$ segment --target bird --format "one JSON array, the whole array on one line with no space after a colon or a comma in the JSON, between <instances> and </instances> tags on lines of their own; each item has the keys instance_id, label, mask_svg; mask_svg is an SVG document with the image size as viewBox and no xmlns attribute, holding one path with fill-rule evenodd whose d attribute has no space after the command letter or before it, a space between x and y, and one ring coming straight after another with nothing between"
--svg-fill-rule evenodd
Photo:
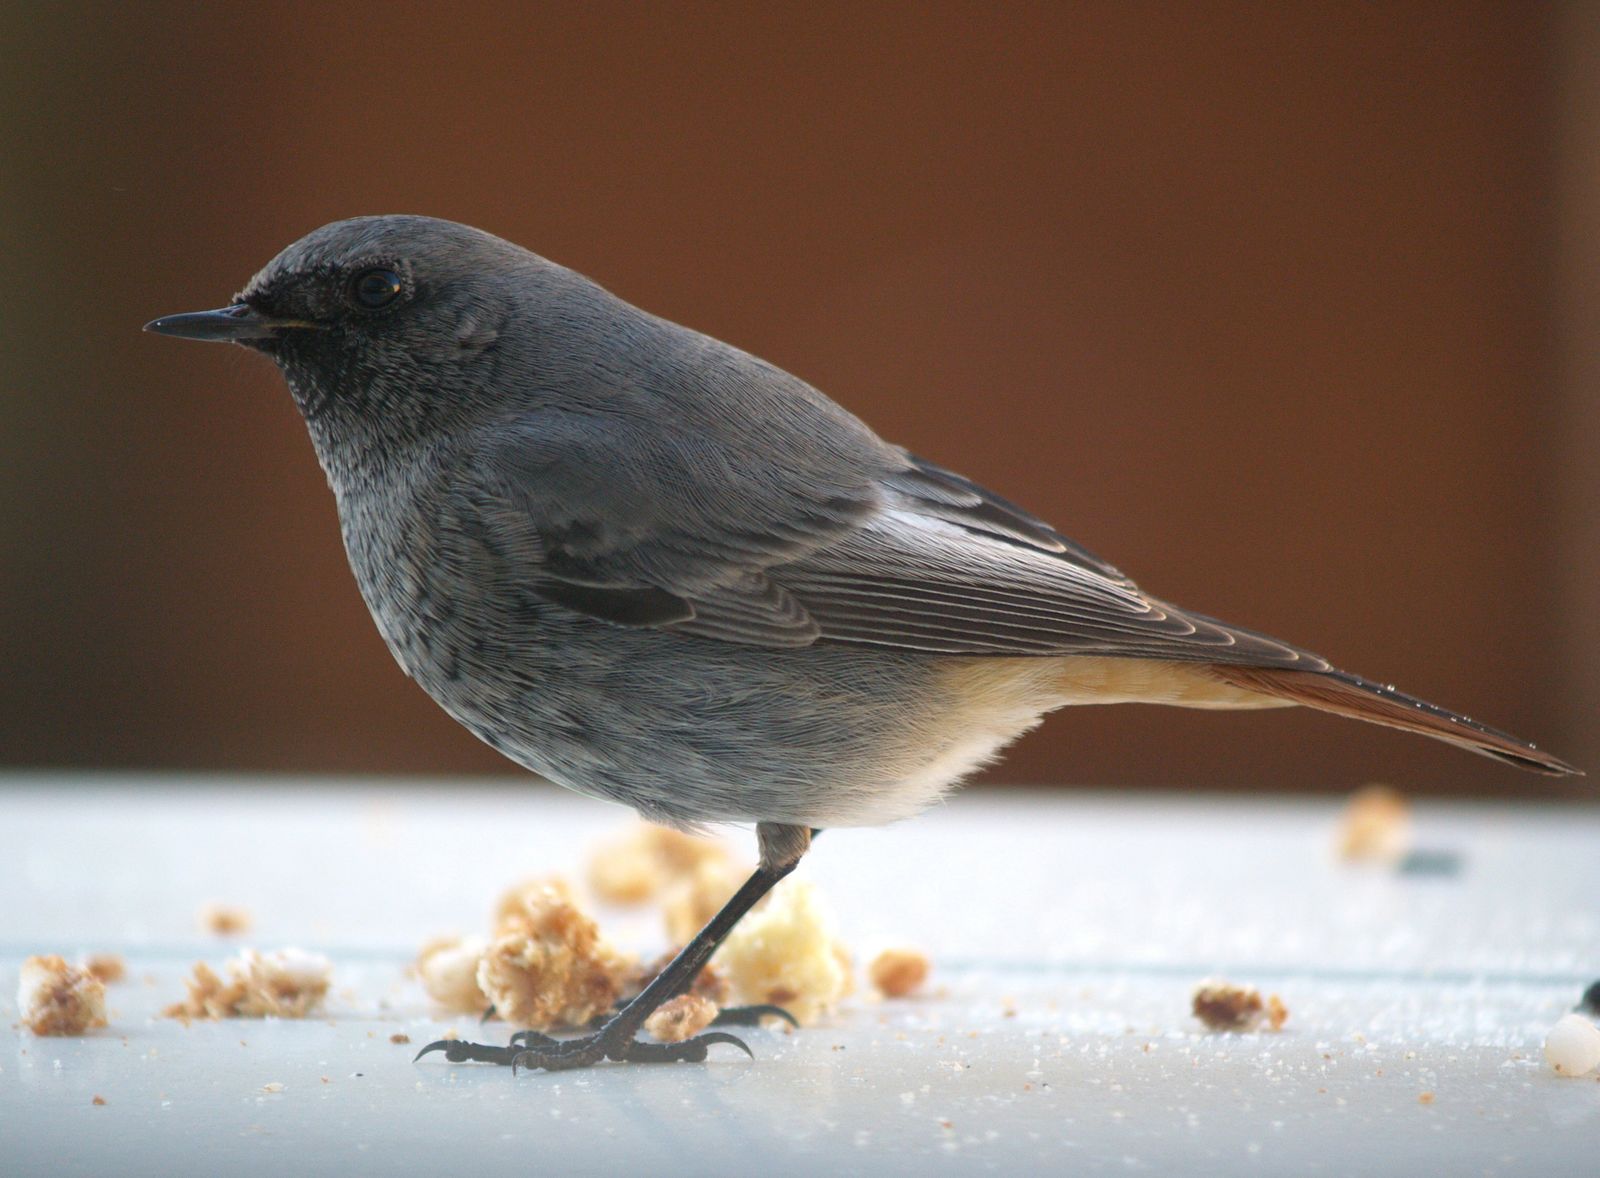
<instances>
[{"instance_id":1,"label":"bird","mask_svg":"<svg viewBox=\"0 0 1600 1178\"><path fill-rule=\"evenodd\" d=\"M964 476L888 442L817 388L741 349L633 306L582 275L479 228L419 215L374 215L332 222L284 248L222 308L156 318L145 329L172 337L236 343L271 358L282 372L335 498L348 563L378 629L401 668L453 718L512 761L571 790L630 806L646 819L690 830L712 823L754 823L760 864L724 908L639 994L585 1033L565 1040L522 1031L505 1047L442 1039L419 1053L556 1071L609 1061L704 1060L711 1045L744 1042L717 1029L676 1045L638 1040L647 1015L688 987L738 920L797 864L822 830L887 823L919 813L1056 707L1139 701L1203 709L1312 708L1437 738L1523 769L1561 776L1578 770L1527 742L1350 672L1296 645L1170 604L1038 517Z\"/></svg>"}]
</instances>

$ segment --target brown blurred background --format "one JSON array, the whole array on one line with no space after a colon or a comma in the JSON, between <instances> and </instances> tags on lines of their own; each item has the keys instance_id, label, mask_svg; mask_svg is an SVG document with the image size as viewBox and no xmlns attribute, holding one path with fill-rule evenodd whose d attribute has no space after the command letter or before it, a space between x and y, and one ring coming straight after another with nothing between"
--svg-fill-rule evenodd
<instances>
[{"instance_id":1,"label":"brown blurred background","mask_svg":"<svg viewBox=\"0 0 1600 1178\"><path fill-rule=\"evenodd\" d=\"M0 760L9 765L498 773L508 769L404 680L380 643L345 566L331 500L277 372L256 356L140 335L147 318L220 304L281 246L327 220L368 212L422 212L478 224L592 275L631 301L739 344L810 379L893 439L1019 499L1168 598L1308 645L1355 669L1487 719L1598 770L1600 518L1595 467L1600 193L1600 19L1593 4L461 5L7 5L0 183ZM1538 791L1560 788L1420 739L1301 713L1222 715L1107 707L1057 714L990 775L1012 781L1334 789L1379 777L1419 790Z\"/></svg>"}]
</instances>

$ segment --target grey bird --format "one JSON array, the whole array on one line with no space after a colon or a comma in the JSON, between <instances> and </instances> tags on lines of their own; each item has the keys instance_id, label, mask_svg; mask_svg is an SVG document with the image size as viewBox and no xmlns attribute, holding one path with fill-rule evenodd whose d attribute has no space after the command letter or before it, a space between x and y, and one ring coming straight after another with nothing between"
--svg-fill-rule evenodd
<instances>
[{"instance_id":1,"label":"grey bird","mask_svg":"<svg viewBox=\"0 0 1600 1178\"><path fill-rule=\"evenodd\" d=\"M282 369L336 499L345 547L361 593L398 664L448 713L509 759L575 791L629 805L645 818L685 828L715 822L755 822L761 865L734 898L648 987L591 1034L561 1041L524 1031L506 1049L451 1040L429 1045L451 1057L556 1069L614 1060L704 1059L710 1043L739 1041L717 1030L677 1046L636 1041L646 1016L689 984L739 918L799 861L819 829L889 822L917 813L1054 707L1131 701L1227 709L1302 705L1436 737L1525 769L1567 775L1574 767L1508 734L1356 676L1286 642L1175 607L1144 592L1119 570L997 494L885 441L814 387L742 350L633 307L580 275L509 242L461 224L417 216L368 216L325 225L282 251L223 309L158 318L148 331L241 344L267 355Z\"/></svg>"}]
</instances>

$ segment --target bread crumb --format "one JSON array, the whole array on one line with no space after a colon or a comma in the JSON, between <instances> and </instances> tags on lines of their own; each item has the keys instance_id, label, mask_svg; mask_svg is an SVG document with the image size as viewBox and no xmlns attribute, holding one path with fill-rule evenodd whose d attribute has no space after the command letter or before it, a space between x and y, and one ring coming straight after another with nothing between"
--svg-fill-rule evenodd
<instances>
[{"instance_id":1,"label":"bread crumb","mask_svg":"<svg viewBox=\"0 0 1600 1178\"><path fill-rule=\"evenodd\" d=\"M603 902L625 905L642 904L657 896L668 885L691 874L703 864L728 861L728 852L721 843L653 824L639 823L628 833L596 848L590 856L586 880L593 894Z\"/></svg>"},{"instance_id":2,"label":"bread crumb","mask_svg":"<svg viewBox=\"0 0 1600 1178\"><path fill-rule=\"evenodd\" d=\"M1424 1105L1430 1105L1434 1103L1436 1094L1431 1091L1424 1091L1418 1094L1418 1103Z\"/></svg>"},{"instance_id":3,"label":"bread crumb","mask_svg":"<svg viewBox=\"0 0 1600 1178\"><path fill-rule=\"evenodd\" d=\"M390 1035L389 1040L392 1044L400 1045L407 1044L411 1042L409 1035L397 1032Z\"/></svg>"},{"instance_id":4,"label":"bread crumb","mask_svg":"<svg viewBox=\"0 0 1600 1178\"><path fill-rule=\"evenodd\" d=\"M644 1029L661 1042L678 1042L693 1037L709 1026L719 1013L717 1004L700 995L691 992L679 995L665 1003L647 1018Z\"/></svg>"},{"instance_id":5,"label":"bread crumb","mask_svg":"<svg viewBox=\"0 0 1600 1178\"><path fill-rule=\"evenodd\" d=\"M112 984L124 980L126 973L125 960L117 953L95 953L84 956L82 968L93 977L105 984Z\"/></svg>"},{"instance_id":6,"label":"bread crumb","mask_svg":"<svg viewBox=\"0 0 1600 1178\"><path fill-rule=\"evenodd\" d=\"M99 1095L94 1095L92 1099L92 1104L95 1106L105 1106L107 1102L103 1096Z\"/></svg>"},{"instance_id":7,"label":"bread crumb","mask_svg":"<svg viewBox=\"0 0 1600 1178\"><path fill-rule=\"evenodd\" d=\"M848 959L834 933L832 923L813 884L791 877L774 889L766 906L753 910L734 928L714 959L728 977L735 998L739 1003L779 1005L803 1024L812 1022L848 991L852 984Z\"/></svg>"},{"instance_id":8,"label":"bread crumb","mask_svg":"<svg viewBox=\"0 0 1600 1178\"><path fill-rule=\"evenodd\" d=\"M17 999L23 1025L38 1036L76 1036L107 1024L104 984L87 971L71 966L59 955L29 956L21 966Z\"/></svg>"},{"instance_id":9,"label":"bread crumb","mask_svg":"<svg viewBox=\"0 0 1600 1178\"><path fill-rule=\"evenodd\" d=\"M218 936L231 936L246 933L252 928L253 922L251 914L244 908L210 901L202 907L199 914L200 925L206 931Z\"/></svg>"},{"instance_id":10,"label":"bread crumb","mask_svg":"<svg viewBox=\"0 0 1600 1178\"><path fill-rule=\"evenodd\" d=\"M555 900L570 904L576 903L571 885L559 874L523 879L502 894L494 909L491 927L494 935L526 929L530 922L538 919L538 913Z\"/></svg>"},{"instance_id":11,"label":"bread crumb","mask_svg":"<svg viewBox=\"0 0 1600 1178\"><path fill-rule=\"evenodd\" d=\"M181 1020L244 1017L304 1018L319 1011L331 983L331 962L324 956L292 947L264 954L247 947L224 964L229 979L225 981L203 961L194 964L192 976L186 980L187 997L164 1010L164 1016Z\"/></svg>"},{"instance_id":12,"label":"bread crumb","mask_svg":"<svg viewBox=\"0 0 1600 1178\"><path fill-rule=\"evenodd\" d=\"M261 1092L276 1094L284 1091L285 1085L281 1082L268 1082L262 1086Z\"/></svg>"},{"instance_id":13,"label":"bread crumb","mask_svg":"<svg viewBox=\"0 0 1600 1178\"><path fill-rule=\"evenodd\" d=\"M879 953L867 967L870 984L885 997L894 998L907 996L924 984L930 972L930 963L927 957L917 950L902 948L890 948Z\"/></svg>"},{"instance_id":14,"label":"bread crumb","mask_svg":"<svg viewBox=\"0 0 1600 1178\"><path fill-rule=\"evenodd\" d=\"M490 1002L477 983L478 964L489 944L485 937L439 937L423 946L416 963L416 972L423 987L433 1001L453 1012L480 1013Z\"/></svg>"},{"instance_id":15,"label":"bread crumb","mask_svg":"<svg viewBox=\"0 0 1600 1178\"><path fill-rule=\"evenodd\" d=\"M1274 1032L1279 1032L1285 1024L1289 1015L1288 1009L1278 994L1274 993L1267 998L1266 1011L1267 1021L1269 1029Z\"/></svg>"},{"instance_id":16,"label":"bread crumb","mask_svg":"<svg viewBox=\"0 0 1600 1178\"><path fill-rule=\"evenodd\" d=\"M1582 1014L1569 1013L1556 1022L1548 1034L1544 1044L1544 1054L1547 1061L1558 1074L1570 1078L1585 1076L1600 1065L1600 1028Z\"/></svg>"},{"instance_id":17,"label":"bread crumb","mask_svg":"<svg viewBox=\"0 0 1600 1178\"><path fill-rule=\"evenodd\" d=\"M1341 816L1338 839L1338 855L1348 861L1398 862L1405 856L1411 841L1409 804L1403 795L1387 785L1370 784L1352 793Z\"/></svg>"},{"instance_id":18,"label":"bread crumb","mask_svg":"<svg viewBox=\"0 0 1600 1178\"><path fill-rule=\"evenodd\" d=\"M581 1026L614 1007L634 963L602 940L595 922L575 906L566 888L548 884L522 891L515 906L502 906L501 931L478 960L476 983L501 1018L523 1029L546 1030L567 1026Z\"/></svg>"},{"instance_id":19,"label":"bread crumb","mask_svg":"<svg viewBox=\"0 0 1600 1178\"><path fill-rule=\"evenodd\" d=\"M1208 979L1197 986L1192 997L1192 1012L1208 1029L1220 1031L1249 1031L1258 1028L1264 1016L1264 1005L1259 991L1253 987L1238 986L1220 979Z\"/></svg>"}]
</instances>

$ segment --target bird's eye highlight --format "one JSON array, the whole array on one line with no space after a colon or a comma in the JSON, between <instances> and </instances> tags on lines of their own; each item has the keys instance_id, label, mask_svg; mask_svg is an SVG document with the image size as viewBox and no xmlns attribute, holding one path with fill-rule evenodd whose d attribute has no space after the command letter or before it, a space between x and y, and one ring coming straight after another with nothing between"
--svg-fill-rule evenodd
<instances>
[{"instance_id":1,"label":"bird's eye highlight","mask_svg":"<svg viewBox=\"0 0 1600 1178\"><path fill-rule=\"evenodd\" d=\"M394 270L387 267L374 267L365 270L355 276L350 283L350 297L357 307L369 310L379 309L393 302L400 294L403 288L401 276Z\"/></svg>"}]
</instances>

